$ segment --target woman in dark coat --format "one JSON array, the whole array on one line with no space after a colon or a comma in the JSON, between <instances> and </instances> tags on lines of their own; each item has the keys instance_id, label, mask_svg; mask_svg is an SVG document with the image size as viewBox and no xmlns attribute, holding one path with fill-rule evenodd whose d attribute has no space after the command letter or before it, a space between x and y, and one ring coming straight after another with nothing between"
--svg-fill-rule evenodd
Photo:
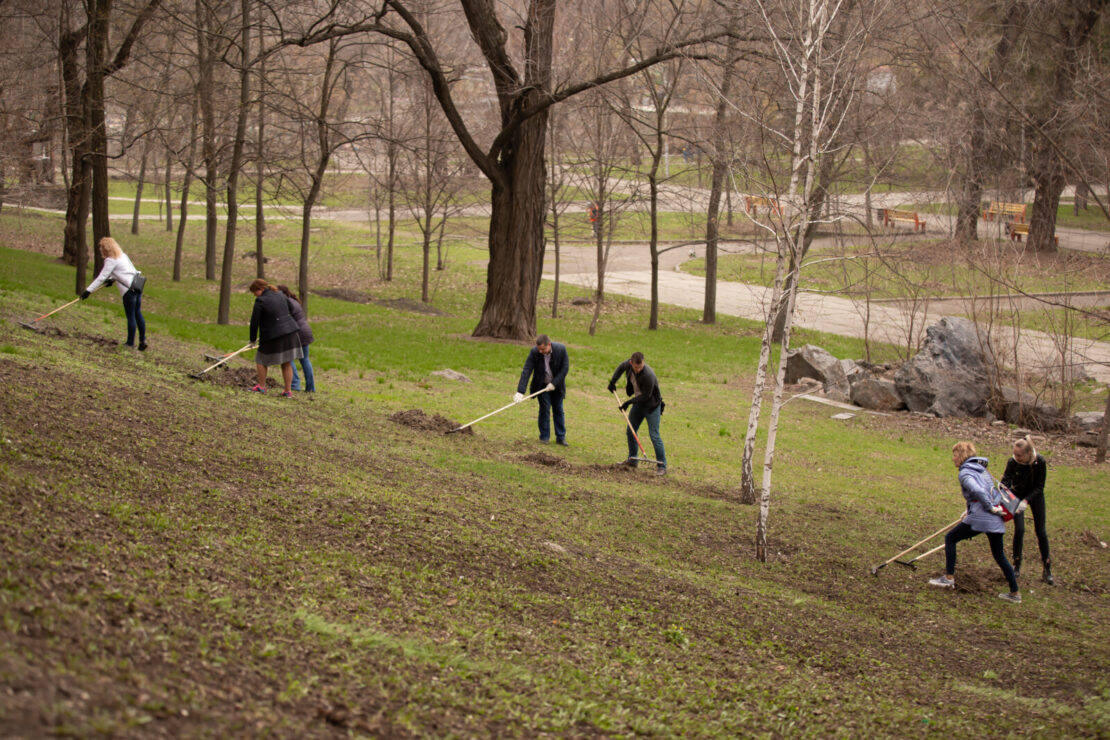
<instances>
[{"instance_id":1,"label":"woman in dark coat","mask_svg":"<svg viewBox=\"0 0 1110 740\"><path fill-rule=\"evenodd\" d=\"M287 297L263 279L255 279L250 286L250 291L256 296L250 324L250 342L259 341L258 350L255 357L258 382L251 391L264 393L268 366L281 365L284 384L283 396L291 398L292 362L303 356L297 323L291 314Z\"/></svg>"},{"instance_id":2,"label":"woman in dark coat","mask_svg":"<svg viewBox=\"0 0 1110 740\"><path fill-rule=\"evenodd\" d=\"M309 346L314 340L314 335L308 323L303 307L297 298L287 286L278 284L277 289L285 295L289 301L289 309L297 324L302 350L302 355L300 362L305 379L304 388L305 392L315 392L314 373L309 357ZM293 365L292 390L300 390L300 380L295 365Z\"/></svg>"},{"instance_id":3,"label":"woman in dark coat","mask_svg":"<svg viewBox=\"0 0 1110 740\"><path fill-rule=\"evenodd\" d=\"M1046 526L1046 515L1044 491L1047 464L1044 457L1036 451L1029 436L1014 441L1012 452L1013 457L1008 461L1000 484L1009 489L1022 501L1014 516L1013 555L1013 566L1016 573L1020 574L1022 561L1025 526L1024 512L1027 507L1033 515L1035 531L1043 565L1043 580L1050 585L1054 585Z\"/></svg>"}]
</instances>

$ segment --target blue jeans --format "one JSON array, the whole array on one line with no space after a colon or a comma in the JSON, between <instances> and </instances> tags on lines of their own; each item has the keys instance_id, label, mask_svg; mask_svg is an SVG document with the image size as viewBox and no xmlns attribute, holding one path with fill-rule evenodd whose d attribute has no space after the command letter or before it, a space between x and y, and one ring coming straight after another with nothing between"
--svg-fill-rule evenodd
<instances>
[{"instance_id":1,"label":"blue jeans","mask_svg":"<svg viewBox=\"0 0 1110 740\"><path fill-rule=\"evenodd\" d=\"M141 311L141 302L142 294L129 290L123 294L122 300L128 327L126 346L134 346L135 335L138 328L140 343L145 343L145 335L146 327L144 318Z\"/></svg>"},{"instance_id":2,"label":"blue jeans","mask_svg":"<svg viewBox=\"0 0 1110 740\"><path fill-rule=\"evenodd\" d=\"M305 391L310 392L315 392L314 377L313 369L309 357L309 345L302 345L303 356L300 361L305 378ZM291 363L293 370L291 390L301 390L301 385L300 378L296 368L296 362Z\"/></svg>"},{"instance_id":3,"label":"blue jeans","mask_svg":"<svg viewBox=\"0 0 1110 740\"><path fill-rule=\"evenodd\" d=\"M557 391L543 393L538 396L539 408L538 418L539 438L545 441L550 439L550 415L554 420L555 433L557 440L565 440L566 434L565 419L563 405L563 396Z\"/></svg>"},{"instance_id":4,"label":"blue jeans","mask_svg":"<svg viewBox=\"0 0 1110 740\"><path fill-rule=\"evenodd\" d=\"M640 457L640 450L632 430L638 430L642 421L647 420L650 438L654 449L655 458L663 469L667 467L663 440L659 431L662 409L661 405L646 413L636 404L629 407L628 416L633 429L625 428L630 458Z\"/></svg>"},{"instance_id":5,"label":"blue jeans","mask_svg":"<svg viewBox=\"0 0 1110 740\"><path fill-rule=\"evenodd\" d=\"M946 572L948 576L954 575L957 557L956 546L958 542L975 537L979 533L966 523L962 522L948 532L945 538ZM993 557L1000 568L1009 585L1011 592L1017 592L1019 588L1012 566L1006 558L1004 552L1004 533L995 533L987 532L986 534Z\"/></svg>"}]
</instances>

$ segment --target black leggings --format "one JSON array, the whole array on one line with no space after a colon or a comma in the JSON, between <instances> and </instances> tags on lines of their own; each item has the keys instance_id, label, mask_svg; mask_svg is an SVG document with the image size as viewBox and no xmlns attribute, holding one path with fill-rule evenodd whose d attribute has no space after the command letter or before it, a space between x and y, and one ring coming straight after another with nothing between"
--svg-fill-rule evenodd
<instances>
[{"instance_id":1,"label":"black leggings","mask_svg":"<svg viewBox=\"0 0 1110 740\"><path fill-rule=\"evenodd\" d=\"M1034 527L1042 560L1046 564L1050 563L1049 545L1046 527L1046 513L1044 495L1042 494L1027 500L1028 508L1034 519ZM1023 541L1025 530L1025 513L1014 516L1013 557L1015 561L1021 561L1023 550Z\"/></svg>"},{"instance_id":2,"label":"black leggings","mask_svg":"<svg viewBox=\"0 0 1110 740\"><path fill-rule=\"evenodd\" d=\"M946 572L949 576L954 575L956 562L956 545L960 541L972 538L980 533L964 522L962 522L949 531L945 538ZM986 532L993 557L1001 569L1009 585L1011 592L1019 591L1017 580L1011 565L1004 555L1004 533L996 533Z\"/></svg>"}]
</instances>

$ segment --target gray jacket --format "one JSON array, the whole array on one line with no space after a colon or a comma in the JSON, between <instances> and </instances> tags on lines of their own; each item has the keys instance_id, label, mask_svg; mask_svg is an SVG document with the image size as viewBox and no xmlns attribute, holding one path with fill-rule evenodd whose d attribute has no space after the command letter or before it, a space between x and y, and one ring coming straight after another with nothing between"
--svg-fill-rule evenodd
<instances>
[{"instance_id":1,"label":"gray jacket","mask_svg":"<svg viewBox=\"0 0 1110 740\"><path fill-rule=\"evenodd\" d=\"M975 532L992 533L1004 533L1005 529L1004 521L1000 516L990 513L991 508L1000 504L1001 498L995 487L994 479L987 470L988 460L983 457L971 457L960 466L958 476L964 498L967 503L967 513L963 519Z\"/></svg>"}]
</instances>

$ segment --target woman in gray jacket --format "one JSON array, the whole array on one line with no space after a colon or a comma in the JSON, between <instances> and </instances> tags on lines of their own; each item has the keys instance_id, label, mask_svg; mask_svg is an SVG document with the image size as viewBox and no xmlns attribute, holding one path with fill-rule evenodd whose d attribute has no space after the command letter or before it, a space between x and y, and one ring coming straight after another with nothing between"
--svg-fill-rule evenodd
<instances>
[{"instance_id":1,"label":"woman in gray jacket","mask_svg":"<svg viewBox=\"0 0 1110 740\"><path fill-rule=\"evenodd\" d=\"M1000 505L1000 496L994 486L994 481L987 469L988 462L986 458L978 457L974 445L969 442L958 442L952 449L952 461L959 471L958 476L963 496L967 504L967 512L962 521L949 531L945 538L946 574L928 581L930 585L945 588L955 588L956 545L959 541L972 538L981 532L987 535L993 557L1001 569L1010 587L1010 593L999 594L1000 598L1015 603L1021 603L1020 591L1014 571L1004 553L1004 510Z\"/></svg>"}]
</instances>

